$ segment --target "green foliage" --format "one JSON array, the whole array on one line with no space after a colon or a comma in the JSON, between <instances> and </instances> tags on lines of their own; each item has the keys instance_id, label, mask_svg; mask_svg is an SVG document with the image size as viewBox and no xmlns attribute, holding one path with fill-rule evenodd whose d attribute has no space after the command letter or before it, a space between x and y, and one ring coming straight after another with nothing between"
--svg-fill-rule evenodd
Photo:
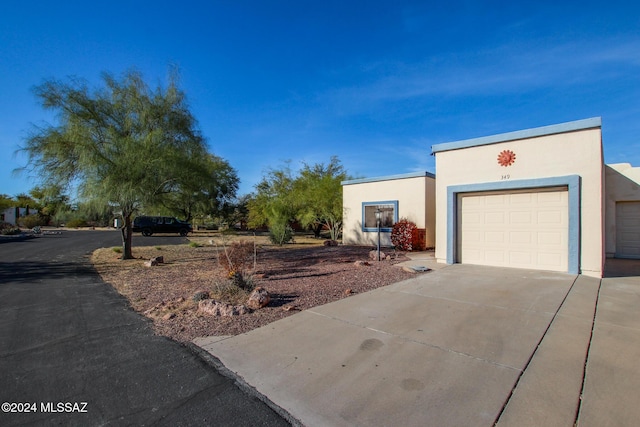
<instances>
[{"instance_id":1,"label":"green foliage","mask_svg":"<svg viewBox=\"0 0 640 427\"><path fill-rule=\"evenodd\" d=\"M342 229L343 209L342 182L349 177L337 157L333 156L327 165L321 163L310 166L305 164L294 186L294 190L300 206L297 217L301 224L312 228L316 237L320 238L320 232L324 226L330 231L330 240L337 240Z\"/></svg>"},{"instance_id":2,"label":"green foliage","mask_svg":"<svg viewBox=\"0 0 640 427\"><path fill-rule=\"evenodd\" d=\"M46 225L46 221L39 215L35 214L19 218L18 223L23 227L29 229L31 229L37 226L41 226Z\"/></svg>"},{"instance_id":3,"label":"green foliage","mask_svg":"<svg viewBox=\"0 0 640 427\"><path fill-rule=\"evenodd\" d=\"M267 224L273 241L278 242L289 241L292 236L289 224L296 219L304 226L312 227L317 238L324 227L329 230L331 240L337 240L341 231L343 214L341 182L349 178L338 158L334 156L327 165L321 163L313 165L304 164L298 176L294 176L288 164L280 169L270 170L256 187L256 192L247 204L249 212L249 226L258 227Z\"/></svg>"},{"instance_id":4,"label":"green foliage","mask_svg":"<svg viewBox=\"0 0 640 427\"><path fill-rule=\"evenodd\" d=\"M120 247L112 247L112 251L116 253L122 253L122 248Z\"/></svg>"},{"instance_id":5,"label":"green foliage","mask_svg":"<svg viewBox=\"0 0 640 427\"><path fill-rule=\"evenodd\" d=\"M71 228L76 228L89 227L89 225L86 220L82 219L72 219L66 223L66 227Z\"/></svg>"},{"instance_id":6,"label":"green foliage","mask_svg":"<svg viewBox=\"0 0 640 427\"><path fill-rule=\"evenodd\" d=\"M177 73L171 73L167 87L148 88L139 72L129 71L119 79L107 73L103 74L103 87L91 91L83 80L75 79L67 81L49 80L34 89L44 108L57 113L58 124L34 128L22 149L28 156L29 164L41 177L45 184L64 188L71 183L79 183L79 192L82 199L103 206L109 206L125 220L122 230L124 259L132 258L131 247L131 217L139 208L157 204L169 194L179 190L184 183L184 170L198 170L207 151L204 140L188 107L184 93L178 87Z\"/></svg>"},{"instance_id":7,"label":"green foliage","mask_svg":"<svg viewBox=\"0 0 640 427\"><path fill-rule=\"evenodd\" d=\"M202 245L194 241L190 241L188 245L193 248L197 248L202 246Z\"/></svg>"},{"instance_id":8,"label":"green foliage","mask_svg":"<svg viewBox=\"0 0 640 427\"><path fill-rule=\"evenodd\" d=\"M214 155L208 154L194 160L190 167L180 171L181 176L177 182L175 190L160 200L166 214L183 218L187 221L191 221L194 217L215 216L224 216L236 195L239 183L239 179L236 172L226 160Z\"/></svg>"},{"instance_id":9,"label":"green foliage","mask_svg":"<svg viewBox=\"0 0 640 427\"><path fill-rule=\"evenodd\" d=\"M393 244L397 249L404 251L413 251L413 234L415 229L417 228L415 223L405 218L402 218L393 226L390 237Z\"/></svg>"},{"instance_id":10,"label":"green foliage","mask_svg":"<svg viewBox=\"0 0 640 427\"><path fill-rule=\"evenodd\" d=\"M271 243L281 246L292 241L294 233L292 228L287 221L274 221L269 228L269 239Z\"/></svg>"},{"instance_id":11,"label":"green foliage","mask_svg":"<svg viewBox=\"0 0 640 427\"><path fill-rule=\"evenodd\" d=\"M15 206L14 200L8 195L4 194L0 194L0 211L3 211L7 209Z\"/></svg>"}]
</instances>

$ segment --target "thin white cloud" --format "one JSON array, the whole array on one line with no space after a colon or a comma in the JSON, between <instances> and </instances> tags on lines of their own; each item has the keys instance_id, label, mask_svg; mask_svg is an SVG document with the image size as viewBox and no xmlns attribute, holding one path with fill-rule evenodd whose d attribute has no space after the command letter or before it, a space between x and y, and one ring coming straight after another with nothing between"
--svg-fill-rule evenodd
<instances>
[{"instance_id":1,"label":"thin white cloud","mask_svg":"<svg viewBox=\"0 0 640 427\"><path fill-rule=\"evenodd\" d=\"M364 74L370 74L360 79L371 83L360 85L343 87L331 90L320 96L319 102L331 105L333 110L340 114L356 114L374 109L388 102L396 102L425 97L440 96L498 95L508 93L521 93L537 89L597 82L615 77L619 73L628 73L628 67L640 68L640 39L612 39L595 42L580 41L554 45L542 42L532 46L506 45L480 51L431 58L413 66L402 63L365 64L360 67ZM374 80L370 75L380 71L381 77Z\"/></svg>"}]
</instances>

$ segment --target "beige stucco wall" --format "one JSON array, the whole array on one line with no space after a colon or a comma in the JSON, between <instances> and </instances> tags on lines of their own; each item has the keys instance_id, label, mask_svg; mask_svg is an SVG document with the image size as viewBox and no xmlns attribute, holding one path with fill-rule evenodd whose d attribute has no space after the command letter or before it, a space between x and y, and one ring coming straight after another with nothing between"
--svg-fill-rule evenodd
<instances>
[{"instance_id":1,"label":"beige stucco wall","mask_svg":"<svg viewBox=\"0 0 640 427\"><path fill-rule=\"evenodd\" d=\"M606 257L614 257L616 250L616 202L623 201L640 201L640 167L633 167L628 163L606 165L605 170L605 177L606 199L605 205Z\"/></svg>"},{"instance_id":2,"label":"beige stucco wall","mask_svg":"<svg viewBox=\"0 0 640 427\"><path fill-rule=\"evenodd\" d=\"M418 228L425 228L427 236L427 247L433 247L435 243L435 180L427 175L407 178L383 178L379 180L373 179L369 182L349 183L343 185L343 244L377 245L377 232L365 232L362 228L362 202L398 201L398 219L405 217L416 224ZM392 246L389 232L382 232L381 237L381 246Z\"/></svg>"},{"instance_id":3,"label":"beige stucco wall","mask_svg":"<svg viewBox=\"0 0 640 427\"><path fill-rule=\"evenodd\" d=\"M557 134L548 135L451 150L436 152L436 168L437 172L436 193L436 257L439 262L446 262L447 246L447 187L455 185L510 181L577 175L581 176L581 240L580 267L583 274L601 276L604 262L603 169L601 131L598 127ZM515 163L507 167L499 166L497 159L502 150L512 150L516 155Z\"/></svg>"}]
</instances>

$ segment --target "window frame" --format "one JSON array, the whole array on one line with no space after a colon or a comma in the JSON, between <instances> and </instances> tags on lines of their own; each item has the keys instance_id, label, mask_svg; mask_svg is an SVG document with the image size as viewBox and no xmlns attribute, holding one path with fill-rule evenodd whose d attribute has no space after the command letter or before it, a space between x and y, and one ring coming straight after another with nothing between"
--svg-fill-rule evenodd
<instances>
[{"instance_id":1,"label":"window frame","mask_svg":"<svg viewBox=\"0 0 640 427\"><path fill-rule=\"evenodd\" d=\"M385 201L362 202L362 232L377 232L379 228L375 227L366 227L366 206L374 206L393 205L393 224L397 223L399 218L398 213L398 200L389 200ZM380 227L380 232L392 232L392 227Z\"/></svg>"}]
</instances>

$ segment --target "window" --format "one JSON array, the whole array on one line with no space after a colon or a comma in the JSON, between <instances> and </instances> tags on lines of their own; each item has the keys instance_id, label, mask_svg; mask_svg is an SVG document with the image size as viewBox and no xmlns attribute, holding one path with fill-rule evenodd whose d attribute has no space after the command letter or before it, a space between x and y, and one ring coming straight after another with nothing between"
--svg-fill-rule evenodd
<instances>
[{"instance_id":1,"label":"window","mask_svg":"<svg viewBox=\"0 0 640 427\"><path fill-rule=\"evenodd\" d=\"M376 211L381 210L380 230L382 231L389 232L398 219L398 201L384 201L382 202L363 202L362 207L363 205L363 231L377 231Z\"/></svg>"}]
</instances>

